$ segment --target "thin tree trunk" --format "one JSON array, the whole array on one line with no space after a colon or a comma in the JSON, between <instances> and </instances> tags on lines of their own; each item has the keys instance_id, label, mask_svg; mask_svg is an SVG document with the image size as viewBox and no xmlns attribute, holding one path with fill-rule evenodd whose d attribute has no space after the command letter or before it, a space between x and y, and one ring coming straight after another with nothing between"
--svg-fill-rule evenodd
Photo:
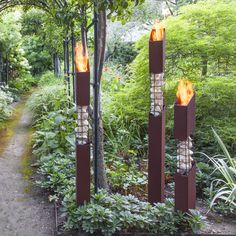
<instances>
[{"instance_id":1,"label":"thin tree trunk","mask_svg":"<svg viewBox=\"0 0 236 236\"><path fill-rule=\"evenodd\" d=\"M168 1L166 0L165 1L166 5L171 15L173 16L174 14L170 6Z\"/></svg>"},{"instance_id":2,"label":"thin tree trunk","mask_svg":"<svg viewBox=\"0 0 236 236\"><path fill-rule=\"evenodd\" d=\"M98 146L98 161L97 172L98 178L97 180L98 188L108 189L108 184L106 176L105 166L104 155L104 134L102 118L101 105L101 87L99 87L99 108L98 106L99 118L98 137L99 141ZM101 81L102 74L103 68L105 55L106 39L106 11L102 11L98 13L98 79L100 83ZM86 32L84 26L85 25L82 25L81 30L81 35L83 47L86 48L87 43L86 40ZM93 111L90 110L90 116L92 115L93 117ZM93 145L94 147L94 142Z\"/></svg>"},{"instance_id":3,"label":"thin tree trunk","mask_svg":"<svg viewBox=\"0 0 236 236\"><path fill-rule=\"evenodd\" d=\"M56 77L59 77L61 73L60 68L60 59L57 52L56 54L55 52L54 57L54 73Z\"/></svg>"},{"instance_id":4,"label":"thin tree trunk","mask_svg":"<svg viewBox=\"0 0 236 236\"><path fill-rule=\"evenodd\" d=\"M109 189L108 184L106 176L105 166L104 155L104 133L102 117L101 100L101 87L100 85L99 96L99 132L98 137L99 135L98 154L98 188ZM100 83L101 81L102 74L103 68L105 55L106 39L106 13L105 11L101 11L98 15L98 76Z\"/></svg>"}]
</instances>

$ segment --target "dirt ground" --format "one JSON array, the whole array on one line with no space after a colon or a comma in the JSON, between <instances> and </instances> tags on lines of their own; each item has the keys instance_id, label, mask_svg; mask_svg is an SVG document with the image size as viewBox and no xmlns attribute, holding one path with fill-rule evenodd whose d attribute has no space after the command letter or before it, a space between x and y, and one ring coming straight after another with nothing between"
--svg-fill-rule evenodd
<instances>
[{"instance_id":1,"label":"dirt ground","mask_svg":"<svg viewBox=\"0 0 236 236\"><path fill-rule=\"evenodd\" d=\"M236 235L236 218L226 217L222 216L222 215L211 212L200 200L198 200L197 205L197 209L200 211L202 215L206 217L206 220L204 220L205 225L204 226L200 233L203 234L223 235Z\"/></svg>"},{"instance_id":2,"label":"dirt ground","mask_svg":"<svg viewBox=\"0 0 236 236\"><path fill-rule=\"evenodd\" d=\"M47 196L37 187L33 185L32 179L34 178L33 171L30 167L32 161L30 158L30 149L31 119L30 115L24 107L24 104L18 104L23 108L19 115L19 118L17 124L11 127L6 127L6 133L13 133L4 148L1 145L1 139L5 141L4 132L0 132L0 144L1 148L0 157L0 236L49 236L54 235L55 224L54 217L54 209L53 205L48 203Z\"/></svg>"}]
</instances>

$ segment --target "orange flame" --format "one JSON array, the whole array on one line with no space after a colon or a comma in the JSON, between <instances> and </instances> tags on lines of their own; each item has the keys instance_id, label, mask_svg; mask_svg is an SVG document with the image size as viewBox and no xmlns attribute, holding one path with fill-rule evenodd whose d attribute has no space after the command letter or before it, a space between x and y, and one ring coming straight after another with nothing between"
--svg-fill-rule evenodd
<instances>
[{"instance_id":1,"label":"orange flame","mask_svg":"<svg viewBox=\"0 0 236 236\"><path fill-rule=\"evenodd\" d=\"M177 103L180 105L188 105L189 102L194 94L194 92L193 87L191 82L187 80L180 80L179 84L178 85L178 90L176 94L177 98Z\"/></svg>"},{"instance_id":2,"label":"orange flame","mask_svg":"<svg viewBox=\"0 0 236 236\"><path fill-rule=\"evenodd\" d=\"M156 20L155 24L154 24L151 32L150 39L152 41L162 41L164 37L165 28L164 27L160 22L159 20Z\"/></svg>"},{"instance_id":3,"label":"orange flame","mask_svg":"<svg viewBox=\"0 0 236 236\"><path fill-rule=\"evenodd\" d=\"M81 42L77 42L76 44L75 51L75 58L76 72L85 72L89 71L89 63L88 54L86 48L85 51Z\"/></svg>"}]
</instances>

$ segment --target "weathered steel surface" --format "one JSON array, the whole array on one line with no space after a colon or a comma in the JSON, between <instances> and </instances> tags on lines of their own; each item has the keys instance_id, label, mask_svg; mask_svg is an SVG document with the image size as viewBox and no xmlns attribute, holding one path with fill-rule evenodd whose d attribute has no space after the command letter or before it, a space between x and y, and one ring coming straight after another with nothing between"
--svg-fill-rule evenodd
<instances>
[{"instance_id":1,"label":"weathered steel surface","mask_svg":"<svg viewBox=\"0 0 236 236\"><path fill-rule=\"evenodd\" d=\"M164 169L165 171L165 114L165 107L161 113L162 114L156 117L151 114L149 116L149 125L148 129L149 139L148 165L148 201L153 204L153 203L162 202L164 201L165 176Z\"/></svg>"}]
</instances>

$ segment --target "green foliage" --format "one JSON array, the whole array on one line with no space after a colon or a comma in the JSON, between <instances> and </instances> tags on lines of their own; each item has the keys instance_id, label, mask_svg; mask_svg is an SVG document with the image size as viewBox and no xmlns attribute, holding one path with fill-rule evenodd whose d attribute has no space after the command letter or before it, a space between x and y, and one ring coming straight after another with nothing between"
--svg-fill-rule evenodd
<instances>
[{"instance_id":1,"label":"green foliage","mask_svg":"<svg viewBox=\"0 0 236 236\"><path fill-rule=\"evenodd\" d=\"M202 198L205 199L209 198L209 189L212 181L217 177L216 173L213 174L214 168L210 163L206 163L206 160L198 161L198 158L196 158L197 160L197 168L196 179L197 195Z\"/></svg>"},{"instance_id":2,"label":"green foliage","mask_svg":"<svg viewBox=\"0 0 236 236\"><path fill-rule=\"evenodd\" d=\"M167 64L165 77L166 81L165 91L167 115L167 138L168 152L172 154L175 148L170 141L173 137L173 104L175 100L177 81L184 77L192 81L195 87L197 103L197 126L195 135L196 139L195 144L197 149L209 153L217 153L216 147L210 128L215 127L217 131L225 140L226 144L233 151L233 143L235 139L235 117L236 109L235 105L236 101L235 88L236 84L234 75L220 76L214 75L207 77L200 77L201 68L190 60L197 60L199 54L195 54L195 51L201 51L196 45L200 44L203 39L207 41L202 31L198 32L189 30L189 26L200 30L191 19L190 14L183 10L181 15L166 21L166 26ZM128 131L131 124L135 123L141 127L142 132L146 132L147 121L150 101L149 95L150 79L148 61L148 35L146 35L136 43L139 53L131 65L130 70L132 74L129 79L125 81L125 85L105 99L104 108L106 114L113 114L117 123L117 127L125 125ZM218 56L224 61L228 55L230 59L234 49L232 45L232 24L234 18L233 13L235 8L230 7L232 3L223 7L223 1L207 1L207 8L219 23L219 28L216 33L220 41L224 41L225 37L220 31L225 32L226 28L231 34L227 39L227 54L222 54ZM198 21L203 21L208 15L203 15L201 9L202 2L186 7L188 9L193 8L193 14L199 14ZM212 70L218 71L213 61L217 61L218 54L218 50L212 50L209 56L212 61ZM213 39L203 48L205 52L207 46L211 48L220 47L217 43L216 38L212 35ZM186 34L192 32L192 37L195 41L195 46L190 47L190 42ZM233 18L225 29L225 24L228 13ZM184 71L177 68L180 64L177 63L184 63L185 67ZM184 50L188 50L189 58L186 55L178 54ZM213 26L209 23L204 29L211 31ZM181 55L176 60L173 66L172 59L176 55ZM177 23L178 19L184 20L189 22ZM178 31L181 26L185 34ZM221 20L221 7L223 12ZM196 68L197 73L193 72ZM224 74L228 73L226 69ZM186 29L183 27L187 24Z\"/></svg>"},{"instance_id":3,"label":"green foliage","mask_svg":"<svg viewBox=\"0 0 236 236\"><path fill-rule=\"evenodd\" d=\"M111 235L116 232L122 231L123 232L148 232L162 234L168 233L170 235L182 231L187 231L191 228L195 230L199 229L202 224L202 219L203 219L197 211L192 211L190 215L183 215L182 213L174 211L174 202L168 198L165 203L158 203L153 206L146 202L143 202L131 195L125 196L118 194L109 194L103 190L93 196L91 202L77 209L74 200L74 194L72 193L66 195L63 201L63 209L64 215L68 216L68 220L65 226L67 229L78 228L89 233L99 233L103 235Z\"/></svg>"},{"instance_id":4,"label":"green foliage","mask_svg":"<svg viewBox=\"0 0 236 236\"><path fill-rule=\"evenodd\" d=\"M2 90L0 86L0 123L4 121L10 117L12 110L9 105L13 102L13 98L10 93L7 93Z\"/></svg>"},{"instance_id":5,"label":"green foliage","mask_svg":"<svg viewBox=\"0 0 236 236\"><path fill-rule=\"evenodd\" d=\"M131 43L117 42L113 47L113 52L110 52L111 54L110 60L114 63L119 65L125 66L132 62L136 56L137 55L137 51L135 49L133 44Z\"/></svg>"},{"instance_id":6,"label":"green foliage","mask_svg":"<svg viewBox=\"0 0 236 236\"><path fill-rule=\"evenodd\" d=\"M42 39L36 36L31 36L29 37L25 37L24 40L23 47L25 51L26 58L27 58L31 67L31 73L34 75L40 74L45 71L51 69L52 65L51 59L52 60L51 56L47 50L45 50L44 41L42 41Z\"/></svg>"},{"instance_id":7,"label":"green foliage","mask_svg":"<svg viewBox=\"0 0 236 236\"><path fill-rule=\"evenodd\" d=\"M140 161L138 157L143 155L146 151L147 147L143 143L143 139L145 138L140 135L138 127L135 125L128 130L126 130L124 126L116 127L114 123L118 120L113 120L111 116L109 120L106 120L105 139L105 160L108 167L109 167L107 171L108 180L112 186L113 190L118 190L125 193L128 193L134 189L138 190L138 188L143 187L147 184L147 173L143 172L140 172Z\"/></svg>"},{"instance_id":8,"label":"green foliage","mask_svg":"<svg viewBox=\"0 0 236 236\"><path fill-rule=\"evenodd\" d=\"M214 0L209 0L207 1L200 1L196 4L192 4L181 8L180 13L177 17L169 17L165 22L167 34L167 42L168 72L175 76L177 72L182 76L188 76L190 72L196 75L200 74L207 75L209 72L213 74L225 74L230 72L235 64L234 58L235 52L234 41L236 34L234 27L236 23L236 1Z\"/></svg>"},{"instance_id":9,"label":"green foliage","mask_svg":"<svg viewBox=\"0 0 236 236\"><path fill-rule=\"evenodd\" d=\"M27 60L25 57L25 53L23 49L21 44L22 42L22 35L20 34L21 24L19 23L20 13L19 11L15 11L14 13L11 12L0 16L0 50L1 54L0 56L4 63L9 65L8 66L8 71L10 80L23 77L27 74L29 73L29 65ZM4 71L7 71L6 66L3 67Z\"/></svg>"},{"instance_id":10,"label":"green foliage","mask_svg":"<svg viewBox=\"0 0 236 236\"><path fill-rule=\"evenodd\" d=\"M42 2L41 0L34 0L33 2L28 0L12 0L8 1L4 0L0 2L0 7L6 8L21 5L27 10L33 7L39 8L47 13L47 14L52 16L52 20L65 29L73 25L77 26L77 21L85 23L85 18L84 14L80 14L86 10L87 10L87 20L91 22L92 20L91 13L93 9L93 1L91 0L87 1L83 0L76 1L72 0L56 2L53 0L46 0ZM98 0L96 10L107 10L108 13L108 17L114 20L120 20L124 22L131 17L134 7L144 2L144 0L134 0L136 1L128 0L120 0L114 1L110 0L108 1L102 0Z\"/></svg>"},{"instance_id":11,"label":"green foliage","mask_svg":"<svg viewBox=\"0 0 236 236\"><path fill-rule=\"evenodd\" d=\"M53 51L47 47L47 40L48 36L45 32L46 24L51 22L46 22L47 16L43 11L32 9L23 14L21 21L22 27L21 32L23 36L23 46L27 58L31 67L31 73L35 75L46 71L52 68L52 55ZM55 28L54 31L58 31ZM60 38L57 39L60 40Z\"/></svg>"},{"instance_id":12,"label":"green foliage","mask_svg":"<svg viewBox=\"0 0 236 236\"><path fill-rule=\"evenodd\" d=\"M58 195L59 196L63 195L64 192L68 186L75 186L75 162L74 157L65 157L64 155L56 154L52 154L54 155L42 156L39 162L41 165L39 171L39 173L43 175L43 179L39 181L37 181L37 184L41 186L41 187L52 191Z\"/></svg>"},{"instance_id":13,"label":"green foliage","mask_svg":"<svg viewBox=\"0 0 236 236\"><path fill-rule=\"evenodd\" d=\"M137 26L137 21L140 25L140 23L147 24L147 22L151 22L158 18L160 19L162 15L162 9L163 5L162 1L150 0L145 0L144 3L134 8L133 16L132 17L132 21L136 21L135 22Z\"/></svg>"},{"instance_id":14,"label":"green foliage","mask_svg":"<svg viewBox=\"0 0 236 236\"><path fill-rule=\"evenodd\" d=\"M63 191L69 186L75 186L75 162L74 145L75 141L74 136L74 129L76 124L75 120L76 118L75 109L69 107L72 107L72 103L65 94L65 88L62 84L62 81L55 77L51 72L47 72L39 78L39 90L33 93L27 105L29 109L33 112L34 127L35 131L33 135L33 154L38 158L40 166L39 171L44 178L37 183L42 187L53 191L59 195L63 195Z\"/></svg>"},{"instance_id":15,"label":"green foliage","mask_svg":"<svg viewBox=\"0 0 236 236\"><path fill-rule=\"evenodd\" d=\"M42 116L47 115L50 111L55 111L60 110L64 108L68 105L68 101L67 96L64 92L64 87L61 85L53 85L55 86L44 87L40 89L42 90L37 91L32 95L32 99L29 100L28 105L29 109L33 112L33 116L34 122L39 122L41 119L46 118Z\"/></svg>"},{"instance_id":16,"label":"green foliage","mask_svg":"<svg viewBox=\"0 0 236 236\"><path fill-rule=\"evenodd\" d=\"M11 80L9 83L10 88L14 90L16 95L18 96L18 97L24 93L28 92L31 88L36 86L37 84L37 78L32 76L29 74L21 78L16 78L15 80Z\"/></svg>"},{"instance_id":17,"label":"green foliage","mask_svg":"<svg viewBox=\"0 0 236 236\"><path fill-rule=\"evenodd\" d=\"M10 87L7 85L5 86L1 86L0 89L1 90L7 94L7 96L10 100L13 99L11 102L15 102L19 101L19 92L16 88Z\"/></svg>"},{"instance_id":18,"label":"green foliage","mask_svg":"<svg viewBox=\"0 0 236 236\"><path fill-rule=\"evenodd\" d=\"M215 204L217 200L221 200L221 201L225 202L225 204L230 206L236 209L236 161L235 157L231 157L228 151L223 142L213 128L213 132L216 139L224 154L224 156L222 157L216 157L212 158L208 157L213 164L214 164L215 170L220 172L221 174L221 178L215 179L212 181L211 186L211 192L212 194L214 188L218 189L217 190L212 199L210 206L211 207Z\"/></svg>"},{"instance_id":19,"label":"green foliage","mask_svg":"<svg viewBox=\"0 0 236 236\"><path fill-rule=\"evenodd\" d=\"M58 79L60 78L55 77L54 73L50 71L48 71L46 72L40 76L38 83L39 87L52 86L57 84L58 85L63 85L63 79Z\"/></svg>"}]
</instances>

